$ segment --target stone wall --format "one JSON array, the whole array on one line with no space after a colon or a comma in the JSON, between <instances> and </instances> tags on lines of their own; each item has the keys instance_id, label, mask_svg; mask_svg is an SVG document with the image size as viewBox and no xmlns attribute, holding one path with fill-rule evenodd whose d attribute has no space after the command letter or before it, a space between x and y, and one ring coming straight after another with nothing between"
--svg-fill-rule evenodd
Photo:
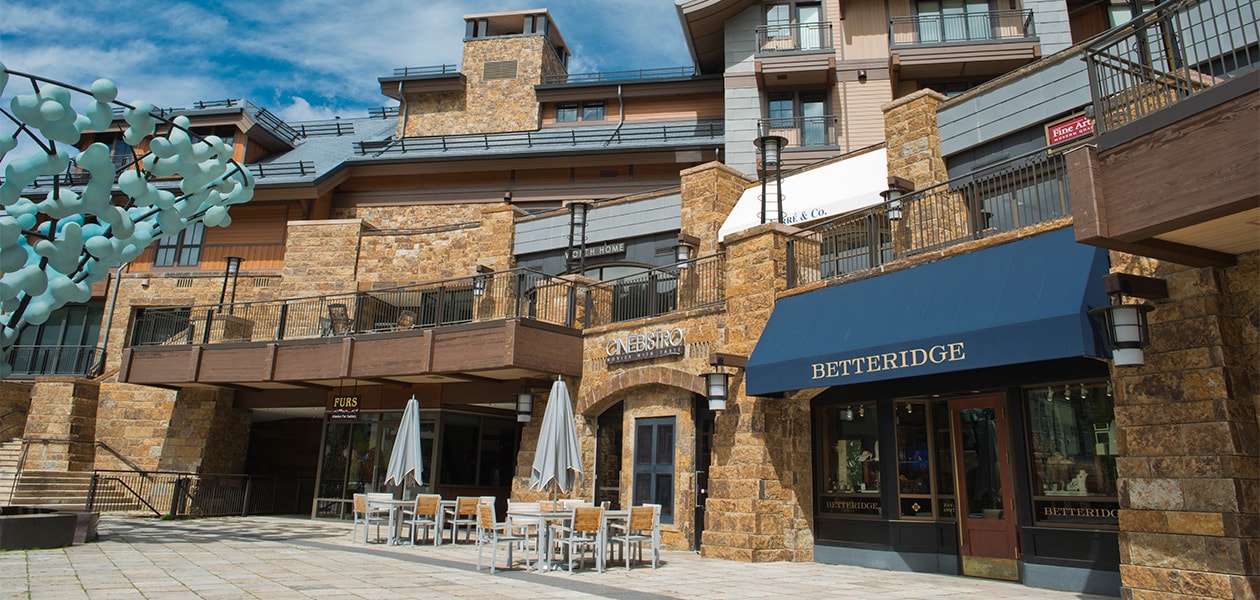
<instances>
[{"instance_id":1,"label":"stone wall","mask_svg":"<svg viewBox=\"0 0 1260 600\"><path fill-rule=\"evenodd\" d=\"M0 386L0 427L0 443L23 435L31 400L30 396L32 385L28 383L9 381L1 381Z\"/></svg>"},{"instance_id":2,"label":"stone wall","mask_svg":"<svg viewBox=\"0 0 1260 600\"><path fill-rule=\"evenodd\" d=\"M289 221L287 228L287 244L283 272L282 298L304 297L356 291L357 272L361 233L364 226L360 219L341 219L322 221Z\"/></svg>"},{"instance_id":3,"label":"stone wall","mask_svg":"<svg viewBox=\"0 0 1260 600\"><path fill-rule=\"evenodd\" d=\"M1152 302L1156 308L1149 314L1151 343L1143 366L1114 368L1120 500L1122 597L1127 598L1255 598L1260 592L1260 448L1257 343L1260 330L1260 253L1241 255L1237 266L1226 269L1188 267L1112 252L1113 271L1158 277L1167 281L1171 298Z\"/></svg>"},{"instance_id":4,"label":"stone wall","mask_svg":"<svg viewBox=\"0 0 1260 600\"><path fill-rule=\"evenodd\" d=\"M523 211L509 205L496 204L492 205L430 205L382 208L378 207L359 208L357 217L377 228L363 233L360 242L358 275L360 290L372 287L387 287L472 276L479 264L498 271L510 268L514 235L513 218Z\"/></svg>"},{"instance_id":5,"label":"stone wall","mask_svg":"<svg viewBox=\"0 0 1260 600\"><path fill-rule=\"evenodd\" d=\"M30 443L24 468L32 470L59 471L91 471L94 461L99 384L93 381L66 377L39 377L33 386L27 418L24 438L38 443Z\"/></svg>"},{"instance_id":6,"label":"stone wall","mask_svg":"<svg viewBox=\"0 0 1260 600\"><path fill-rule=\"evenodd\" d=\"M426 136L535 130L539 126L540 112L534 86L542 82L544 70L550 73L556 69L557 61L542 36L516 36L510 37L465 40L462 67L466 87L463 91L410 95L405 96L405 121L403 128L405 136ZM515 78L486 80L483 75L484 63L493 61L516 61L516 74Z\"/></svg>"}]
</instances>

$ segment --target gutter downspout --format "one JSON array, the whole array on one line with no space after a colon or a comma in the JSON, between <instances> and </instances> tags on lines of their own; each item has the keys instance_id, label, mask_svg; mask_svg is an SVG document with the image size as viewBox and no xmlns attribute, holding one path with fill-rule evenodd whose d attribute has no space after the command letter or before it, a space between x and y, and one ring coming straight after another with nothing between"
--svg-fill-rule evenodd
<instances>
[{"instance_id":1,"label":"gutter downspout","mask_svg":"<svg viewBox=\"0 0 1260 600\"><path fill-rule=\"evenodd\" d=\"M98 376L102 370L105 363L106 353L106 348L108 348L108 338L116 306L117 299L123 271L129 267L131 261L126 261L118 268L110 296L110 305L106 315L105 322L102 329L105 337L105 343L102 347L101 357L92 371Z\"/></svg>"},{"instance_id":2,"label":"gutter downspout","mask_svg":"<svg viewBox=\"0 0 1260 600\"><path fill-rule=\"evenodd\" d=\"M401 117L399 127L399 132L398 137L405 137L405 131L407 116L407 103L403 94L403 85L402 81L399 81L398 86L398 93L401 105Z\"/></svg>"},{"instance_id":3,"label":"gutter downspout","mask_svg":"<svg viewBox=\"0 0 1260 600\"><path fill-rule=\"evenodd\" d=\"M604 145L606 147L612 143L613 139L618 137L621 129L624 124L624 105L622 97L622 86L620 83L617 88L617 94L619 114L619 121L616 127Z\"/></svg>"}]
</instances>

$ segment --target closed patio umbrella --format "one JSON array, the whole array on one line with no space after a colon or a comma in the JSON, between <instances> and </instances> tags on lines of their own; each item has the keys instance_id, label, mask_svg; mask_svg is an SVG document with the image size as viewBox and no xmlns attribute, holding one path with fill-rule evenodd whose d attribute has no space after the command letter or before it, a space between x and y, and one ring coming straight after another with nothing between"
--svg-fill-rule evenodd
<instances>
[{"instance_id":1,"label":"closed patio umbrella","mask_svg":"<svg viewBox=\"0 0 1260 600\"><path fill-rule=\"evenodd\" d=\"M418 402L413 395L406 405L388 463L386 484L403 485L409 475L420 486L423 473L423 465L420 434L420 419Z\"/></svg>"},{"instance_id":2,"label":"closed patio umbrella","mask_svg":"<svg viewBox=\"0 0 1260 600\"><path fill-rule=\"evenodd\" d=\"M563 380L558 378L551 389L540 430L531 476L530 488L543 491L549 483L553 485L553 498L557 496L559 491L567 492L580 480L582 471L579 444L568 389Z\"/></svg>"}]
</instances>

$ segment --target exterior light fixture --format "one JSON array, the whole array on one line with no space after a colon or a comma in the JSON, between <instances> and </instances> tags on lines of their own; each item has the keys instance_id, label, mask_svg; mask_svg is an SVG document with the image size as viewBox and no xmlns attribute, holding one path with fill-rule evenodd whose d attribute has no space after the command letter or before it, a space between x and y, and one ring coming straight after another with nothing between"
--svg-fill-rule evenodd
<instances>
[{"instance_id":1,"label":"exterior light fixture","mask_svg":"<svg viewBox=\"0 0 1260 600\"><path fill-rule=\"evenodd\" d=\"M900 221L903 217L903 206L901 198L904 194L914 191L913 183L908 180L899 177L891 176L888 179L889 188L879 194L884 198L885 207L889 221Z\"/></svg>"},{"instance_id":2,"label":"exterior light fixture","mask_svg":"<svg viewBox=\"0 0 1260 600\"><path fill-rule=\"evenodd\" d=\"M839 418L843 421L853 421L855 416L854 411L851 407L846 407L839 410Z\"/></svg>"},{"instance_id":3,"label":"exterior light fixture","mask_svg":"<svg viewBox=\"0 0 1260 600\"><path fill-rule=\"evenodd\" d=\"M725 410L726 406L726 401L728 397L729 375L722 372L717 371L704 374L706 385L706 395L710 410Z\"/></svg>"},{"instance_id":4,"label":"exterior light fixture","mask_svg":"<svg viewBox=\"0 0 1260 600\"><path fill-rule=\"evenodd\" d=\"M241 257L229 256L225 257L226 265L219 301L219 312L222 312L222 308L227 292L228 280L231 279L232 283L232 289L229 310L229 314L231 314L235 300L236 288L240 265L242 260Z\"/></svg>"},{"instance_id":5,"label":"exterior light fixture","mask_svg":"<svg viewBox=\"0 0 1260 600\"><path fill-rule=\"evenodd\" d=\"M516 414L518 423L526 423L531 420L533 399L532 394L525 392L521 392L516 395Z\"/></svg>"},{"instance_id":6,"label":"exterior light fixture","mask_svg":"<svg viewBox=\"0 0 1260 600\"><path fill-rule=\"evenodd\" d=\"M697 237L680 232L678 235L678 243L675 247L675 256L676 262L680 263L679 268L688 268L687 262L692 259L692 252L694 248L698 247L700 241Z\"/></svg>"},{"instance_id":7,"label":"exterior light fixture","mask_svg":"<svg viewBox=\"0 0 1260 600\"><path fill-rule=\"evenodd\" d=\"M783 198L781 184L781 151L788 141L786 137L775 135L766 135L756 139L754 143L760 152L762 168L761 223L766 223L768 189L772 170L773 174L776 217L774 221L783 223Z\"/></svg>"},{"instance_id":8,"label":"exterior light fixture","mask_svg":"<svg viewBox=\"0 0 1260 600\"><path fill-rule=\"evenodd\" d=\"M488 277L486 274L492 271L490 268L484 265L477 265L476 270L477 274L473 279L473 293L475 297L480 297L484 295Z\"/></svg>"},{"instance_id":9,"label":"exterior light fixture","mask_svg":"<svg viewBox=\"0 0 1260 600\"><path fill-rule=\"evenodd\" d=\"M1149 345L1149 331L1146 314L1154 308L1148 304L1115 304L1094 309L1089 312L1101 321L1105 346L1112 352L1114 366L1140 366L1144 364L1144 355L1143 348Z\"/></svg>"},{"instance_id":10,"label":"exterior light fixture","mask_svg":"<svg viewBox=\"0 0 1260 600\"><path fill-rule=\"evenodd\" d=\"M569 245L566 255L566 271L572 271L575 263L578 268L577 273L581 275L584 271L586 228L590 203L584 202L574 202L567 205L570 212L570 224Z\"/></svg>"}]
</instances>

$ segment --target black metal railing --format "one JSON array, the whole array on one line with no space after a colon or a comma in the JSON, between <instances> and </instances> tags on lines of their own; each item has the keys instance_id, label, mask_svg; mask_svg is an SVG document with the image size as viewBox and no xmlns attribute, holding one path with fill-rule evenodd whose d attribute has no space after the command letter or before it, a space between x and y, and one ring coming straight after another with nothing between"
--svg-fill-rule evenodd
<instances>
[{"instance_id":1,"label":"black metal railing","mask_svg":"<svg viewBox=\"0 0 1260 600\"><path fill-rule=\"evenodd\" d=\"M527 269L515 269L427 283L359 292L273 301L162 308L146 308L133 319L131 346L208 344L276 341L294 339L368 334L515 318L524 318L573 327L576 288L573 282Z\"/></svg>"},{"instance_id":2,"label":"black metal railing","mask_svg":"<svg viewBox=\"0 0 1260 600\"><path fill-rule=\"evenodd\" d=\"M393 77L411 77L436 76L452 74L456 74L460 72L456 64L442 64L429 66L407 67L395 68L393 71Z\"/></svg>"},{"instance_id":3,"label":"black metal railing","mask_svg":"<svg viewBox=\"0 0 1260 600\"><path fill-rule=\"evenodd\" d=\"M301 137L334 136L351 135L355 131L353 121L337 119L331 121L311 122L294 124L293 127Z\"/></svg>"},{"instance_id":4,"label":"black metal railing","mask_svg":"<svg viewBox=\"0 0 1260 600\"><path fill-rule=\"evenodd\" d=\"M821 23L802 23L776 24L756 27L756 34L758 53L771 53L798 52L816 50L827 50L833 48L832 35L832 25L829 21Z\"/></svg>"},{"instance_id":5,"label":"black metal railing","mask_svg":"<svg viewBox=\"0 0 1260 600\"><path fill-rule=\"evenodd\" d=\"M607 72L577 73L571 73L548 75L544 78L544 85L586 84L664 79L677 79L694 77L696 73L694 67L673 67L669 68L645 69Z\"/></svg>"},{"instance_id":6,"label":"black metal railing","mask_svg":"<svg viewBox=\"0 0 1260 600\"><path fill-rule=\"evenodd\" d=\"M372 107L368 109L368 114L370 118L379 118L383 119L392 118L397 118L400 113L400 106L389 106L387 107Z\"/></svg>"},{"instance_id":7,"label":"black metal railing","mask_svg":"<svg viewBox=\"0 0 1260 600\"><path fill-rule=\"evenodd\" d=\"M478 151L493 149L528 148L558 149L568 146L646 143L660 143L673 141L712 140L724 136L724 125L722 119L707 119L686 123L677 122L629 124L619 127L594 127L552 128L526 132L410 137L389 140L354 142L355 152L360 155L373 155L418 152Z\"/></svg>"},{"instance_id":8,"label":"black metal railing","mask_svg":"<svg viewBox=\"0 0 1260 600\"><path fill-rule=\"evenodd\" d=\"M590 286L587 292L586 322L588 326L600 326L635 319L658 316L722 303L725 298L725 254L719 253L632 275L605 281Z\"/></svg>"},{"instance_id":9,"label":"black metal railing","mask_svg":"<svg viewBox=\"0 0 1260 600\"><path fill-rule=\"evenodd\" d=\"M1009 10L891 17L890 22L890 47L996 42L1036 38L1032 9L1019 10Z\"/></svg>"},{"instance_id":10,"label":"black metal railing","mask_svg":"<svg viewBox=\"0 0 1260 600\"><path fill-rule=\"evenodd\" d=\"M316 173L314 161L293 161L289 162L255 163L246 165L249 170L258 178L262 178L270 176L304 176Z\"/></svg>"},{"instance_id":11,"label":"black metal railing","mask_svg":"<svg viewBox=\"0 0 1260 600\"><path fill-rule=\"evenodd\" d=\"M253 107L258 109L254 116L255 120L269 128L279 136L290 142L294 141L301 137L298 131L265 108ZM249 106L254 107L251 103Z\"/></svg>"},{"instance_id":12,"label":"black metal railing","mask_svg":"<svg viewBox=\"0 0 1260 600\"><path fill-rule=\"evenodd\" d=\"M802 147L815 147L836 146L839 142L838 118L833 115L824 115L815 117L781 117L758 119L758 126L761 136L776 135L787 139L785 148Z\"/></svg>"},{"instance_id":13,"label":"black metal railing","mask_svg":"<svg viewBox=\"0 0 1260 600\"><path fill-rule=\"evenodd\" d=\"M85 510L99 512L149 512L157 516L182 517L206 517L235 515L300 514L309 508L313 496L314 480L307 478L287 478L229 474L198 474L174 472L111 470L98 470L93 472Z\"/></svg>"},{"instance_id":14,"label":"black metal railing","mask_svg":"<svg viewBox=\"0 0 1260 600\"><path fill-rule=\"evenodd\" d=\"M1191 97L1220 82L1255 70L1260 62L1260 25L1255 2L1248 0L1170 0L1105 34L1087 47L1084 52L1091 89L1097 132L1102 134Z\"/></svg>"},{"instance_id":15,"label":"black metal railing","mask_svg":"<svg viewBox=\"0 0 1260 600\"><path fill-rule=\"evenodd\" d=\"M1042 150L900 197L900 219L891 219L889 206L879 205L829 219L793 235L788 242L788 286L793 287L876 268L886 263L919 253L1067 217L1071 212L1063 155Z\"/></svg>"},{"instance_id":16,"label":"black metal railing","mask_svg":"<svg viewBox=\"0 0 1260 600\"><path fill-rule=\"evenodd\" d=\"M87 377L96 376L100 367L99 360L103 356L104 348L95 346L68 345L54 346L15 345L4 350L4 360L13 367L11 377L33 377L43 375L57 375Z\"/></svg>"}]
</instances>

